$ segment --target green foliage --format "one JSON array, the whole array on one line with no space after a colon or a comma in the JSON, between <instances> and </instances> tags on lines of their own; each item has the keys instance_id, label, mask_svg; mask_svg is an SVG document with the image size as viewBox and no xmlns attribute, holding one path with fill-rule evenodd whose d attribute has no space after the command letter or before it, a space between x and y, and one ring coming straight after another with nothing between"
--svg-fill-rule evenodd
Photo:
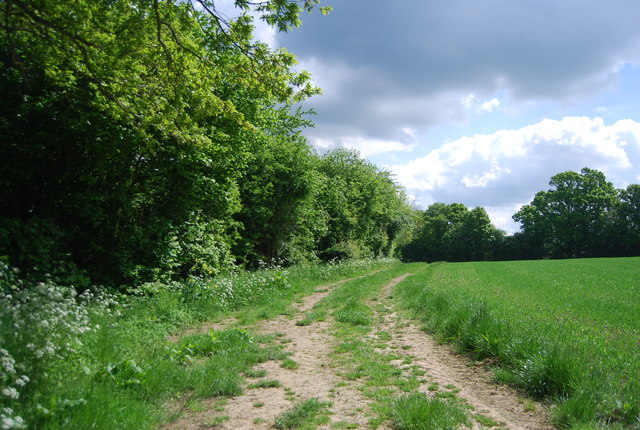
<instances>
[{"instance_id":1,"label":"green foliage","mask_svg":"<svg viewBox=\"0 0 640 430\"><path fill-rule=\"evenodd\" d=\"M617 239L616 244L621 245L626 255L640 255L640 185L636 184L632 184L625 189L620 191L619 198L619 202L613 222L617 227L614 237Z\"/></svg>"},{"instance_id":2,"label":"green foliage","mask_svg":"<svg viewBox=\"0 0 640 430\"><path fill-rule=\"evenodd\" d=\"M328 403L322 402L315 398L309 398L298 403L288 410L279 415L276 419L274 426L277 429L294 429L299 428L308 423L312 422L318 414L328 407Z\"/></svg>"},{"instance_id":3,"label":"green foliage","mask_svg":"<svg viewBox=\"0 0 640 430\"><path fill-rule=\"evenodd\" d=\"M531 203L522 207L512 218L522 223L522 234L518 238L530 244L530 247L536 250L533 254L557 258L590 257L616 255L615 251L620 243L619 236L610 234L620 229L611 216L617 204L618 193L611 183L607 181L603 173L589 168L583 168L580 173L569 171L560 173L552 177L549 183L552 188L547 191L538 192Z\"/></svg>"},{"instance_id":4,"label":"green foliage","mask_svg":"<svg viewBox=\"0 0 640 430\"><path fill-rule=\"evenodd\" d=\"M344 149L339 149L323 155L319 161L318 170L322 175L322 186L318 200L322 210L326 217L328 227L325 234L320 237L319 254L323 260L366 257L371 256L394 256L396 247L404 240L404 232L412 227L412 210L408 204L403 192L392 178L389 172L380 169L360 157L357 153Z\"/></svg>"},{"instance_id":5,"label":"green foliage","mask_svg":"<svg viewBox=\"0 0 640 430\"><path fill-rule=\"evenodd\" d=\"M163 1L144 2L30 1L9 2L0 12L0 90L4 102L0 108L0 131L7 143L0 148L0 209L0 255L8 255L13 264L38 274L49 273L61 279L70 275L86 285L85 273L96 281L112 284L174 279L220 273L234 262L231 252L239 225L232 217L241 208L239 182L250 159L250 151L265 141L267 132L284 147L290 135L279 123L287 123L291 130L304 124L286 106L317 92L306 73L293 72L294 56L284 51L270 51L265 45L252 42L252 24L248 14L228 22L215 13L214 1L197 2ZM257 8L269 22L281 28L297 24L297 13L314 8L315 1L303 5L285 0L261 3ZM248 9L250 2L237 2Z\"/></svg>"},{"instance_id":6,"label":"green foliage","mask_svg":"<svg viewBox=\"0 0 640 430\"><path fill-rule=\"evenodd\" d=\"M409 206L402 191L389 174L361 158L357 153L341 149L319 156L312 153L304 141L294 134L288 140L269 139L265 145L255 151L252 164L248 167L246 176L241 183L241 193L244 205L237 219L245 226L236 251L243 261L254 266L261 261L291 263L321 259L325 261L367 257L393 256L398 245L404 242L413 222L413 211Z\"/></svg>"},{"instance_id":7,"label":"green foliage","mask_svg":"<svg viewBox=\"0 0 640 430\"><path fill-rule=\"evenodd\" d=\"M414 238L402 248L403 259L411 261L455 261L488 260L502 258L502 244L504 240L504 233L493 226L488 215L484 209L479 207L469 210L463 204L457 203L448 205L441 203L435 203L422 213L422 219L414 232Z\"/></svg>"},{"instance_id":8,"label":"green foliage","mask_svg":"<svg viewBox=\"0 0 640 430\"><path fill-rule=\"evenodd\" d=\"M429 398L421 393L415 392L399 398L395 402L393 408L393 416L394 428L400 430L425 430L448 429L455 429L468 422L467 418L461 409L442 400L435 398Z\"/></svg>"},{"instance_id":9,"label":"green foliage","mask_svg":"<svg viewBox=\"0 0 640 430\"><path fill-rule=\"evenodd\" d=\"M261 260L270 263L281 261L292 263L312 258L313 229L322 228L322 221L318 222L312 206L317 175L314 171L314 157L305 140L297 135L286 138L268 138L264 144L255 149L251 160L240 183L241 198L243 206L237 217L243 228L234 253L244 262L256 267Z\"/></svg>"}]
</instances>

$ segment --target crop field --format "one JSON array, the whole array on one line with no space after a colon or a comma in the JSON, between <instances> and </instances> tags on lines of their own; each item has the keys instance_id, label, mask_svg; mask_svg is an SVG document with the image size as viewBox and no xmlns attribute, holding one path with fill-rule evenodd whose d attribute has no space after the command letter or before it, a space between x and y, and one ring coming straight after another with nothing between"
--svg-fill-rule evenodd
<instances>
[{"instance_id":1,"label":"crop field","mask_svg":"<svg viewBox=\"0 0 640 430\"><path fill-rule=\"evenodd\" d=\"M397 291L404 306L425 322L428 329L442 340L454 343L459 350L470 352L480 359L488 359L496 364L495 379L517 386L535 397L552 401L554 420L558 425L576 428L596 428L601 425L636 428L640 422L640 258L557 260L434 264L399 285Z\"/></svg>"}]
</instances>

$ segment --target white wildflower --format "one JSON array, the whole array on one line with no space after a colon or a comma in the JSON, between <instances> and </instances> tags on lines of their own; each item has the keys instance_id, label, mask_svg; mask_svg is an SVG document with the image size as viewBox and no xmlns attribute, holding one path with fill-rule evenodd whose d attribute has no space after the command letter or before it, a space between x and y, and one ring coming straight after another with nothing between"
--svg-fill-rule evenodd
<instances>
[{"instance_id":1,"label":"white wildflower","mask_svg":"<svg viewBox=\"0 0 640 430\"><path fill-rule=\"evenodd\" d=\"M19 387L22 387L26 385L30 380L27 375L23 375L15 381L15 385Z\"/></svg>"},{"instance_id":2,"label":"white wildflower","mask_svg":"<svg viewBox=\"0 0 640 430\"><path fill-rule=\"evenodd\" d=\"M18 399L19 397L19 392L13 387L3 388L2 393L3 395L11 399Z\"/></svg>"}]
</instances>

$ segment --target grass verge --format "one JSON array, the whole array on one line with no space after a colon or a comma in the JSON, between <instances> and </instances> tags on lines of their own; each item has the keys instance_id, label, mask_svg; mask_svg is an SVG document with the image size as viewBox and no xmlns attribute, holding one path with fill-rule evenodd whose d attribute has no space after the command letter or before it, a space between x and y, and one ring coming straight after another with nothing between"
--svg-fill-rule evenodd
<instances>
[{"instance_id":1,"label":"grass verge","mask_svg":"<svg viewBox=\"0 0 640 430\"><path fill-rule=\"evenodd\" d=\"M73 288L47 282L31 285L23 284L14 270L0 264L0 418L3 428L76 429L152 429L171 417L163 405L172 398L182 396L203 397L235 395L241 392L242 372L249 372L256 362L286 358L274 339L261 337L236 329L185 336L175 342L168 342L169 335L204 321L215 319L245 309L247 319L265 318L285 311L296 298L311 291L319 284L399 264L391 260L366 260L333 265L297 267L285 270L278 268L251 273L237 273L213 279L193 279L184 283L147 283L127 297L115 296L96 287L78 296Z\"/></svg>"}]
</instances>

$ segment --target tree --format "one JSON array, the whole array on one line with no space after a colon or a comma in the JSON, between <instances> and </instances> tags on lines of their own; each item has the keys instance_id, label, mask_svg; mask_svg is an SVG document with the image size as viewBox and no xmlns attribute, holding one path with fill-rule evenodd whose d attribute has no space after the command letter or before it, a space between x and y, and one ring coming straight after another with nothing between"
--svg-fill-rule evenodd
<instances>
[{"instance_id":1,"label":"tree","mask_svg":"<svg viewBox=\"0 0 640 430\"><path fill-rule=\"evenodd\" d=\"M494 260L500 252L501 243L504 233L493 226L489 217L485 209L481 207L476 207L464 214L461 221L453 225L445 234L443 238L444 246L447 251L448 259L455 261L477 261Z\"/></svg>"},{"instance_id":2,"label":"tree","mask_svg":"<svg viewBox=\"0 0 640 430\"><path fill-rule=\"evenodd\" d=\"M449 230L463 220L468 210L465 205L458 203L449 204L439 203L434 203L421 213L421 221L415 233L412 241L403 248L403 258L413 261L442 261L448 258L445 249L444 237Z\"/></svg>"},{"instance_id":3,"label":"tree","mask_svg":"<svg viewBox=\"0 0 640 430\"><path fill-rule=\"evenodd\" d=\"M535 243L542 243L545 250L545 255L562 258L597 256L601 256L607 253L607 243L606 228L608 216L616 202L617 192L611 183L607 181L604 174L596 170L583 168L580 173L569 171L558 174L552 177L549 183L552 188L547 191L538 192L530 204L524 206L513 216L514 220L522 223L522 232Z\"/></svg>"},{"instance_id":4,"label":"tree","mask_svg":"<svg viewBox=\"0 0 640 430\"><path fill-rule=\"evenodd\" d=\"M449 204L435 203L423 212L423 221L413 240L403 250L403 257L408 260L421 261L452 261L491 260L501 255L500 249L504 234L492 225L489 217L484 208L479 207L469 210L465 205L458 203Z\"/></svg>"},{"instance_id":5,"label":"tree","mask_svg":"<svg viewBox=\"0 0 640 430\"><path fill-rule=\"evenodd\" d=\"M360 157L358 153L345 149L338 149L320 157L317 168L322 177L322 185L317 197L321 211L326 214L327 224L326 234L319 238L317 249L318 255L324 259L392 255L404 232L410 226L412 210L408 204L403 191L395 182L389 172L380 169Z\"/></svg>"},{"instance_id":6,"label":"tree","mask_svg":"<svg viewBox=\"0 0 640 430\"><path fill-rule=\"evenodd\" d=\"M617 232L619 232L619 242L624 250L626 255L640 255L640 185L636 184L632 184L625 189L619 192L618 216L616 219Z\"/></svg>"},{"instance_id":7,"label":"tree","mask_svg":"<svg viewBox=\"0 0 640 430\"><path fill-rule=\"evenodd\" d=\"M233 262L231 250L238 226L232 216L241 208L238 183L251 157L251 149L262 140L275 105L287 106L317 92L306 73L293 71L295 57L285 51L271 51L266 45L253 41L251 19L247 13L229 22L216 13L215 1L125 0L6 0L0 9L0 132L5 140L0 148L0 254L8 255L15 266L55 274L75 265L98 282L113 283L216 273ZM235 3L246 10L254 4L267 22L284 31L299 24L298 13L314 8L318 1L275 0L257 3L241 0Z\"/></svg>"},{"instance_id":8,"label":"tree","mask_svg":"<svg viewBox=\"0 0 640 430\"><path fill-rule=\"evenodd\" d=\"M314 190L317 180L313 153L307 143L301 136L297 135L287 137L281 136L269 137L265 143L257 146L243 176L239 182L242 208L235 218L242 224L241 236L233 251L240 261L251 266L257 266L259 261L272 262L284 261L290 263L298 261L308 255L313 245L313 240L306 236L313 235L307 227L315 218L312 199L315 198Z\"/></svg>"}]
</instances>

